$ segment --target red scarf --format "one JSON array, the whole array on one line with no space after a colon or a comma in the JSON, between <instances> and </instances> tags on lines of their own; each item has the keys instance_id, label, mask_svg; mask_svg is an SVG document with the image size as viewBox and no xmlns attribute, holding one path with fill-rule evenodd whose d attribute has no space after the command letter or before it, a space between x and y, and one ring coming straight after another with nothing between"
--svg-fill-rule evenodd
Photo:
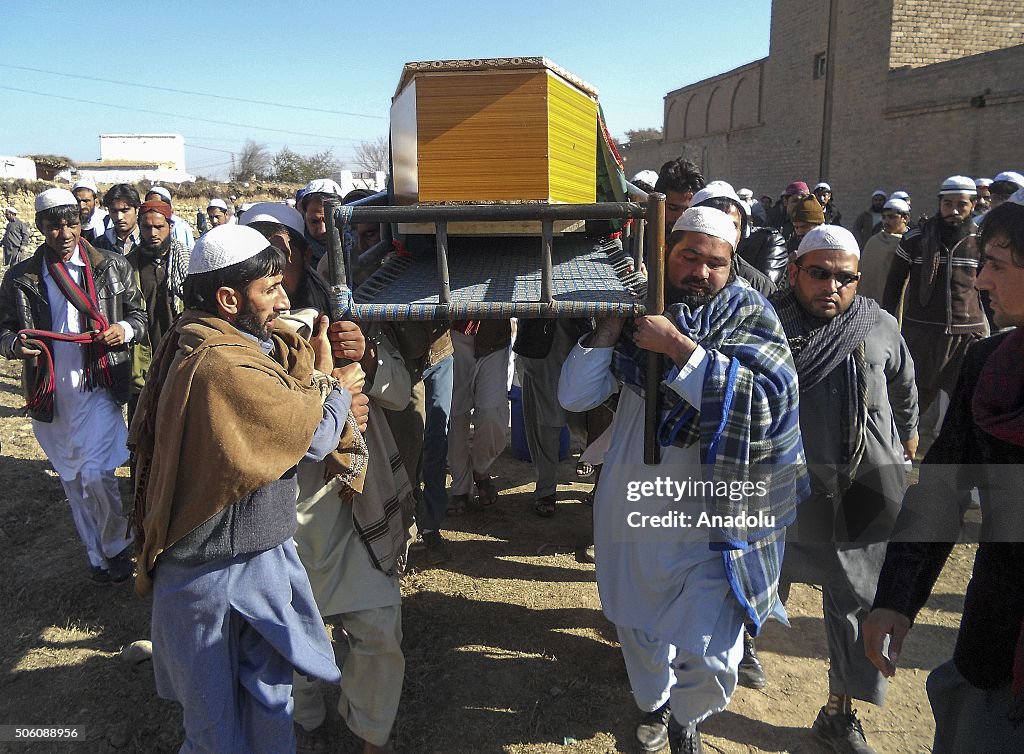
<instances>
[{"instance_id":1,"label":"red scarf","mask_svg":"<svg viewBox=\"0 0 1024 754\"><path fill-rule=\"evenodd\" d=\"M106 345L94 339L94 332L103 332L110 326L98 305L90 261L86 250L80 242L77 250L84 262L85 290L75 282L64 262L55 256L48 247L44 252L44 260L47 270L61 292L82 316L90 330L77 334L29 329L20 330L19 335L26 335L25 345L41 351L41 368L37 370L34 384L30 388L26 409L52 411L55 383L54 362L49 342L53 340L83 344L86 349L84 361L85 377L83 388L91 391L97 387L111 387L113 383Z\"/></svg>"},{"instance_id":2,"label":"red scarf","mask_svg":"<svg viewBox=\"0 0 1024 754\"><path fill-rule=\"evenodd\" d=\"M986 361L982 369L972 402L973 413L978 426L987 434L1014 445L1024 447L1024 328L1018 328L1007 336Z\"/></svg>"}]
</instances>

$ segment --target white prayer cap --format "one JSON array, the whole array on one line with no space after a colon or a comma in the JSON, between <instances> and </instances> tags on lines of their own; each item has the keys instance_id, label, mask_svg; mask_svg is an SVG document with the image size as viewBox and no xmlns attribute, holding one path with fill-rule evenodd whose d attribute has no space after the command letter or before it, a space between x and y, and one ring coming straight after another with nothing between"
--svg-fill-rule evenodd
<instances>
[{"instance_id":1,"label":"white prayer cap","mask_svg":"<svg viewBox=\"0 0 1024 754\"><path fill-rule=\"evenodd\" d=\"M956 175L948 178L942 183L939 193L940 195L949 194L963 194L976 195L976 184L972 178L960 175Z\"/></svg>"},{"instance_id":2,"label":"white prayer cap","mask_svg":"<svg viewBox=\"0 0 1024 754\"><path fill-rule=\"evenodd\" d=\"M170 192L167 188L160 186L152 186L147 190L146 195L155 193L162 197L167 203L171 203L172 198Z\"/></svg>"},{"instance_id":3,"label":"white prayer cap","mask_svg":"<svg viewBox=\"0 0 1024 754\"><path fill-rule=\"evenodd\" d=\"M977 187L985 187L989 186L994 182L992 178L975 178L975 182Z\"/></svg>"},{"instance_id":4,"label":"white prayer cap","mask_svg":"<svg viewBox=\"0 0 1024 754\"><path fill-rule=\"evenodd\" d=\"M1020 188L1006 201L1013 203L1024 206L1024 188Z\"/></svg>"},{"instance_id":5,"label":"white prayer cap","mask_svg":"<svg viewBox=\"0 0 1024 754\"><path fill-rule=\"evenodd\" d=\"M11 206L7 206L4 211L6 215L8 213L16 215L18 214L18 210L15 207Z\"/></svg>"},{"instance_id":6,"label":"white prayer cap","mask_svg":"<svg viewBox=\"0 0 1024 754\"><path fill-rule=\"evenodd\" d=\"M747 201L751 200L753 197L753 191L748 188L741 188L736 192L738 197L742 200Z\"/></svg>"},{"instance_id":7,"label":"white prayer cap","mask_svg":"<svg viewBox=\"0 0 1024 754\"><path fill-rule=\"evenodd\" d=\"M635 184L639 181L653 187L657 182L658 176L657 172L647 169L649 170L643 170L637 173L630 181Z\"/></svg>"},{"instance_id":8,"label":"white prayer cap","mask_svg":"<svg viewBox=\"0 0 1024 754\"><path fill-rule=\"evenodd\" d=\"M825 190L831 193L832 190L829 184L825 182L818 182L814 187L815 192L820 188Z\"/></svg>"},{"instance_id":9,"label":"white prayer cap","mask_svg":"<svg viewBox=\"0 0 1024 754\"><path fill-rule=\"evenodd\" d=\"M218 198L214 198L210 200L207 209L218 208L226 212L228 209L226 202L222 199Z\"/></svg>"},{"instance_id":10,"label":"white prayer cap","mask_svg":"<svg viewBox=\"0 0 1024 754\"><path fill-rule=\"evenodd\" d=\"M93 179L89 176L85 176L76 181L72 187L71 191L74 192L80 189L86 189L91 191L95 196L98 195L98 189Z\"/></svg>"},{"instance_id":11,"label":"white prayer cap","mask_svg":"<svg viewBox=\"0 0 1024 754\"><path fill-rule=\"evenodd\" d=\"M800 243L796 255L796 259L814 250L837 250L847 252L860 258L860 248L853 234L848 230L840 226L823 224L813 228L806 233Z\"/></svg>"},{"instance_id":12,"label":"white prayer cap","mask_svg":"<svg viewBox=\"0 0 1024 754\"><path fill-rule=\"evenodd\" d=\"M190 255L188 275L199 274L225 268L253 257L270 246L264 236L254 229L243 225L220 225L208 231L197 240Z\"/></svg>"},{"instance_id":13,"label":"white prayer cap","mask_svg":"<svg viewBox=\"0 0 1024 754\"><path fill-rule=\"evenodd\" d=\"M693 195L691 202L691 206L696 205L710 198L723 197L739 202L739 198L731 184L720 180L715 180L707 184L703 188Z\"/></svg>"},{"instance_id":14,"label":"white prayer cap","mask_svg":"<svg viewBox=\"0 0 1024 754\"><path fill-rule=\"evenodd\" d=\"M302 189L302 195L299 201L302 207L305 203L306 199L313 194L330 194L340 196L342 195L342 191L339 185L333 180L320 178L312 180Z\"/></svg>"},{"instance_id":15,"label":"white prayer cap","mask_svg":"<svg viewBox=\"0 0 1024 754\"><path fill-rule=\"evenodd\" d=\"M245 211L243 225L250 225L257 222L269 222L282 225L302 236L305 229L304 219L299 212L286 204L273 202L255 204Z\"/></svg>"},{"instance_id":16,"label":"white prayer cap","mask_svg":"<svg viewBox=\"0 0 1024 754\"><path fill-rule=\"evenodd\" d=\"M886 192L881 189L877 189L872 193L872 197L877 196L881 196L886 197L888 196Z\"/></svg>"},{"instance_id":17,"label":"white prayer cap","mask_svg":"<svg viewBox=\"0 0 1024 754\"><path fill-rule=\"evenodd\" d=\"M907 201L910 199L910 195L905 191L899 190L894 192L889 198L892 199L898 199L903 201Z\"/></svg>"},{"instance_id":18,"label":"white prayer cap","mask_svg":"<svg viewBox=\"0 0 1024 754\"><path fill-rule=\"evenodd\" d=\"M701 233L720 239L729 243L731 250L735 251L738 235L734 221L726 213L711 207L698 207L694 206L687 209L674 224L672 231L689 231Z\"/></svg>"},{"instance_id":19,"label":"white prayer cap","mask_svg":"<svg viewBox=\"0 0 1024 754\"><path fill-rule=\"evenodd\" d=\"M296 200L290 197L285 200L287 201L286 202L287 206L294 208L296 205Z\"/></svg>"},{"instance_id":20,"label":"white prayer cap","mask_svg":"<svg viewBox=\"0 0 1024 754\"><path fill-rule=\"evenodd\" d=\"M1004 171L995 176L993 182L1010 182L1020 187L1024 187L1024 176L1017 172L1011 171Z\"/></svg>"},{"instance_id":21,"label":"white prayer cap","mask_svg":"<svg viewBox=\"0 0 1024 754\"><path fill-rule=\"evenodd\" d=\"M44 191L35 197L35 212L38 213L42 211L56 207L65 206L78 206L78 202L75 196L68 189L60 188L52 188Z\"/></svg>"},{"instance_id":22,"label":"white prayer cap","mask_svg":"<svg viewBox=\"0 0 1024 754\"><path fill-rule=\"evenodd\" d=\"M909 215L911 209L909 204L904 200L897 198L890 198L885 204L883 208L893 210L901 214Z\"/></svg>"}]
</instances>

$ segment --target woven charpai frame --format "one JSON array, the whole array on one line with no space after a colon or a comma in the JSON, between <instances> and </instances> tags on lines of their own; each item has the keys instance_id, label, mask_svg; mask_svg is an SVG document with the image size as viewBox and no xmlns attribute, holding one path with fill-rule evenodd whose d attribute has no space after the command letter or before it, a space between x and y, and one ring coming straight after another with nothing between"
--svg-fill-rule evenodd
<instances>
[{"instance_id":1,"label":"woven charpai frame","mask_svg":"<svg viewBox=\"0 0 1024 754\"><path fill-rule=\"evenodd\" d=\"M515 317L635 317L644 314L644 280L633 270L633 262L617 241L598 241L573 234L552 239L552 306L541 301L541 262L540 239L455 237L449 239L448 260L451 301L446 306L438 302L437 259L433 256L392 258L353 293L352 316L361 321L378 321L444 319L494 319Z\"/></svg>"}]
</instances>

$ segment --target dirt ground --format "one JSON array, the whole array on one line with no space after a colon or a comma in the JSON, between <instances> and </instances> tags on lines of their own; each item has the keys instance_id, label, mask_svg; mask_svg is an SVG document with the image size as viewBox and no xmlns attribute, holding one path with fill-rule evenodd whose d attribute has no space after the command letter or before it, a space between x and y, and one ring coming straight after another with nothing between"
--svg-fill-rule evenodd
<instances>
[{"instance_id":1,"label":"dirt ground","mask_svg":"<svg viewBox=\"0 0 1024 754\"><path fill-rule=\"evenodd\" d=\"M636 717L614 631L600 611L593 566L577 561L576 550L587 543L590 510L580 502L589 485L566 485L556 517L545 520L531 512L531 467L505 454L496 464L501 500L494 509L449 520L453 560L441 568L427 569L415 558L402 586L407 677L393 740L398 752L508 752L512 754L632 752ZM0 361L0 549L3 553L0 608L0 724L85 725L85 744L1 744L0 751L174 752L182 740L180 709L156 696L150 662L130 666L117 657L124 645L148 636L149 606L127 585L96 587L88 582L86 561L58 480L39 449L27 418L21 416L17 364ZM826 648L819 591L797 585L788 604L792 629L771 623L757 643L770 681L765 691L738 690L728 710L704 723L704 740L709 752L817 752L808 729L826 696ZM924 687L927 671L951 655L974 550L958 545L904 648L901 665L884 709L861 705L859 711L869 741L880 752L928 752L933 729ZM334 711L329 719L341 752L359 751L356 743ZM562 480L573 479L572 462L564 463Z\"/></svg>"}]
</instances>

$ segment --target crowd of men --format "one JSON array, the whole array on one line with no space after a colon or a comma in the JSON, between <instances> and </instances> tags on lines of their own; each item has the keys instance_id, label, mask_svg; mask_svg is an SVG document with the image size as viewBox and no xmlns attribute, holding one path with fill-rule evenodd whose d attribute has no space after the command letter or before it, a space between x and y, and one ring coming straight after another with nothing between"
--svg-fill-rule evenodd
<instances>
[{"instance_id":1,"label":"crowd of men","mask_svg":"<svg viewBox=\"0 0 1024 754\"><path fill-rule=\"evenodd\" d=\"M10 208L3 244L7 269L0 287L0 354L23 362L26 405L37 439L60 478L96 585L135 580L138 593L152 596L153 665L159 693L183 706L186 751L323 751L329 747L322 683L340 684L339 712L369 752L387 751L404 679L400 582L414 543L432 567L452 558L445 520L499 503L491 466L506 447L512 365L522 388L524 426L535 475L534 512L546 518L557 514L561 428L572 418L586 425L587 444L576 473L595 479L593 557L603 610L616 629L638 713L635 742L645 751L702 752L699 724L727 706L738 684L762 689L768 682L754 642L768 620L786 621L785 604L792 583L819 584L829 656L828 695L811 727L815 737L836 752L871 752L852 700L881 705L904 638L934 584L972 500L980 501L984 529L955 656L928 678L939 751L1020 749L1024 741L1024 593L1017 575L1024 562L1023 525L1013 513L1024 440L1024 295L1024 177L1010 171L986 180L953 175L938 186L934 214L912 221L911 196L877 190L848 230L827 183L792 182L777 201L705 176L681 158L633 178L637 187L666 194L665 312L635 319L355 323L329 320L325 199L357 200L328 178L312 181L290 201L242 205L212 197L197 236L173 208L170 189L116 184L103 193L88 180L37 195L34 220L44 243L28 250L28 229ZM358 284L403 248L373 224L343 227ZM711 483L690 494L655 493L638 503L637 486L665 476ZM644 465L644 403L657 400L659 464ZM631 522L665 516L712 524L655 529ZM135 499L121 500L115 470L130 464ZM646 374L658 363L658 396L648 396ZM341 671L331 641L349 649ZM907 487L915 460L921 481Z\"/></svg>"}]
</instances>

